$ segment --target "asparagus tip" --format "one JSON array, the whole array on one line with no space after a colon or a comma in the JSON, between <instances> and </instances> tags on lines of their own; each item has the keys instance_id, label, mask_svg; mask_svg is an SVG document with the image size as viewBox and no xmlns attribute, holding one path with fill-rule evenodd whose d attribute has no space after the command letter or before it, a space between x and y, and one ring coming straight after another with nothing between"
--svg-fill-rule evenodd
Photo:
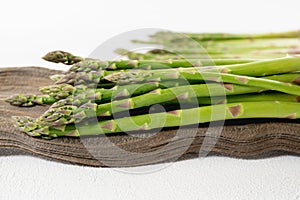
<instances>
[{"instance_id":1,"label":"asparagus tip","mask_svg":"<svg viewBox=\"0 0 300 200\"><path fill-rule=\"evenodd\" d=\"M146 53L156 54L160 54L158 55L165 54L171 54L173 53L169 51L164 49L154 49L149 51Z\"/></svg>"},{"instance_id":2,"label":"asparagus tip","mask_svg":"<svg viewBox=\"0 0 300 200\"><path fill-rule=\"evenodd\" d=\"M34 118L29 117L25 116L12 116L12 120L15 127L19 129L20 131L24 132L29 135L32 136L36 137L41 135L41 134L37 132L39 131L35 131L38 127L36 123Z\"/></svg>"},{"instance_id":3,"label":"asparagus tip","mask_svg":"<svg viewBox=\"0 0 300 200\"><path fill-rule=\"evenodd\" d=\"M14 106L27 107L33 106L36 104L32 101L35 97L35 95L27 95L17 94L19 95L14 95L10 97L5 98L4 101Z\"/></svg>"},{"instance_id":4,"label":"asparagus tip","mask_svg":"<svg viewBox=\"0 0 300 200\"><path fill-rule=\"evenodd\" d=\"M43 55L42 59L43 59L50 62L57 63L62 63L67 65L71 65L79 62L83 60L83 58L76 56L75 56L70 53L59 50L58 50L47 53L44 57Z\"/></svg>"},{"instance_id":5,"label":"asparagus tip","mask_svg":"<svg viewBox=\"0 0 300 200\"><path fill-rule=\"evenodd\" d=\"M115 54L116 53L120 55L128 55L126 54L130 53L130 51L122 48L119 48L115 50Z\"/></svg>"}]
</instances>

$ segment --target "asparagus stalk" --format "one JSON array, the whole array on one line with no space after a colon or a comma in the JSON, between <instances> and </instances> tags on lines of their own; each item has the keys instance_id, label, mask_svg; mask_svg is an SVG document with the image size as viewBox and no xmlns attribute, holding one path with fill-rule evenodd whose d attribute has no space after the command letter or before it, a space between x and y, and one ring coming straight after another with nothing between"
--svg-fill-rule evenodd
<instances>
[{"instance_id":1,"label":"asparagus stalk","mask_svg":"<svg viewBox=\"0 0 300 200\"><path fill-rule=\"evenodd\" d=\"M99 122L99 124L80 127L80 136L85 134L90 135L107 133L124 132L138 130L149 130L164 127L173 127L215 121L220 120L252 118L282 118L295 119L300 117L299 109L300 105L299 103L283 102L266 102L250 102L236 103L195 108L191 109L173 111L166 113L159 113L144 115L122 118ZM274 108L279 109L274 113ZM98 127L98 132L95 128ZM220 114L226 112L224 115ZM99 127L101 128L99 132Z\"/></svg>"},{"instance_id":2,"label":"asparagus stalk","mask_svg":"<svg viewBox=\"0 0 300 200\"><path fill-rule=\"evenodd\" d=\"M251 40L256 39L263 39L282 38L299 38L300 36L300 32L298 31L293 31L291 32L276 33L262 34L254 34L250 35L246 34L206 34L208 35L189 34L189 38L190 37L198 41L217 40L236 40L247 39Z\"/></svg>"},{"instance_id":3,"label":"asparagus stalk","mask_svg":"<svg viewBox=\"0 0 300 200\"><path fill-rule=\"evenodd\" d=\"M220 49L219 51L204 50L200 51L200 50L193 52L186 52L182 50L177 50L179 51L173 50L177 53L162 54L144 53L144 54L133 52L127 53L126 55L129 59L146 60L158 60L181 59L188 59L205 58L209 58L212 60L218 60L216 59L225 60L241 60L243 64L244 59L240 59L246 57L258 60L270 58L279 58L283 57L287 55L296 55L300 54L300 48L272 48L267 49L262 50L254 49L243 49L229 50L226 47L225 50Z\"/></svg>"},{"instance_id":4,"label":"asparagus stalk","mask_svg":"<svg viewBox=\"0 0 300 200\"><path fill-rule=\"evenodd\" d=\"M213 60L209 59L200 59L184 60L186 59L174 60L170 59L162 61L150 60L129 60L109 61L91 60L89 59L76 64L71 67L68 71L77 72L86 72L102 70L116 70L139 69L144 69L148 70L163 69L183 67L183 68L187 67L200 66L209 66L213 65L242 63L253 62L253 59L238 60L230 59L217 59Z\"/></svg>"},{"instance_id":5,"label":"asparagus stalk","mask_svg":"<svg viewBox=\"0 0 300 200\"><path fill-rule=\"evenodd\" d=\"M300 102L300 97L298 96L285 94L281 93L268 92L266 93L259 93L247 94L233 95L229 95L224 98L223 96L210 98L212 97L199 97L195 99L191 98L191 99L182 100L181 99L180 104L203 105L211 105L229 103L250 102L255 102L272 101L293 102ZM180 103L176 100L172 100L174 101L169 101L164 103L164 105L171 105Z\"/></svg>"},{"instance_id":6,"label":"asparagus stalk","mask_svg":"<svg viewBox=\"0 0 300 200\"><path fill-rule=\"evenodd\" d=\"M280 118L295 119L300 118L300 104L293 102L265 101L267 102L245 102L225 104L209 106L180 110L176 110L169 112L155 113L121 118L101 121L95 124L82 124L80 127L77 123L77 130L75 125L71 125L52 127L42 125L35 121L29 118L15 118L15 124L24 132L32 136L41 136L49 139L62 136L79 136L94 135L141 130L148 130L165 127L175 127L221 120L238 119L265 118ZM276 112L274 112L274 108L276 108Z\"/></svg>"},{"instance_id":7,"label":"asparagus stalk","mask_svg":"<svg viewBox=\"0 0 300 200\"><path fill-rule=\"evenodd\" d=\"M250 58L256 60L272 59L277 58L281 58L287 55L299 55L299 49L291 49L289 50L284 50L262 51L255 51L248 53L243 53L235 54L231 53L221 54L209 54L205 53L197 54L183 54L179 52L178 54L165 54L161 55L153 54L146 53L146 54L131 53L126 56L130 59L145 60L167 60L172 59L176 60L181 59L195 59L199 58L215 60L216 59L240 59L242 60L246 58Z\"/></svg>"},{"instance_id":8,"label":"asparagus stalk","mask_svg":"<svg viewBox=\"0 0 300 200\"><path fill-rule=\"evenodd\" d=\"M164 55L151 54L147 53L145 54L135 53L136 52L127 54L128 59L141 60L161 60L176 59L174 60L183 59L195 59L199 58L199 57L213 60L218 59L223 59L221 60L228 59L239 59L243 60L243 58L250 58L256 60L268 59L275 58L279 58L283 57L288 53L280 53L282 54L275 53L271 54L271 53L258 52L254 52L250 54L210 54L208 55L207 53L203 54L181 54L179 51L179 54L162 54Z\"/></svg>"},{"instance_id":9,"label":"asparagus stalk","mask_svg":"<svg viewBox=\"0 0 300 200\"><path fill-rule=\"evenodd\" d=\"M144 61L148 60L151 62L160 61L165 62L171 60L184 60L188 59L187 63L188 62L191 63L189 67L194 66L192 63L201 63L201 66L218 65L227 65L238 64L247 63L255 61L257 61L257 59L253 59L237 58L239 54L238 54L230 56L227 56L231 58L217 58L221 56L219 56L216 58L212 58L211 54L208 58L208 52L198 50L191 54L186 54L179 50L174 52L178 52L176 53L166 53L158 54L157 52L163 51L159 49L155 49L143 54L141 53L132 52L124 49L117 49L116 52L121 55L125 55L130 59L135 60L139 60ZM153 53L151 52L155 52L157 53ZM198 59L201 58L203 59Z\"/></svg>"},{"instance_id":10,"label":"asparagus stalk","mask_svg":"<svg viewBox=\"0 0 300 200\"><path fill-rule=\"evenodd\" d=\"M256 60L250 59L202 59L184 60L186 59L174 60L170 59L162 61L148 60L140 60L142 61L134 60L130 60L108 61L102 61L97 59L83 58L78 56L74 56L70 53L64 52L65 57L61 58L62 51L55 51L48 54L43 58L55 63L62 62L67 64L71 63L72 58L77 58L75 59L81 58L81 62L76 62L69 70L69 72L86 72L104 70L112 70L135 69L162 69L182 67L202 66L221 65L235 64L252 62Z\"/></svg>"},{"instance_id":11,"label":"asparagus stalk","mask_svg":"<svg viewBox=\"0 0 300 200\"><path fill-rule=\"evenodd\" d=\"M257 40L251 41L247 40L243 41L227 41L212 43L214 42L201 42L201 46L208 52L220 52L227 53L232 52L230 53L236 52L238 56L240 49L243 53L260 50L283 49L294 49L299 48L299 38L293 38L291 39L283 39L261 40ZM186 53L198 53L201 49L197 46L193 44L193 40L189 41L186 41L184 45L175 43L167 45L167 48L172 49L173 52L179 52L183 54ZM168 54L173 53L168 51L150 51L147 53L157 54L161 55L164 54Z\"/></svg>"},{"instance_id":12,"label":"asparagus stalk","mask_svg":"<svg viewBox=\"0 0 300 200\"><path fill-rule=\"evenodd\" d=\"M211 80L215 80L217 82L224 82L248 86L260 87L265 89L272 90L285 93L287 94L296 95L300 95L300 86L294 84L281 82L280 81L270 80L262 78L255 78L247 76L241 76L230 74L220 74L220 77L217 77L218 75L219 74L215 75L215 73L208 73L204 72L205 76L209 76L212 77ZM207 77L205 77L209 79L211 78ZM217 78L217 80L213 79Z\"/></svg>"},{"instance_id":13,"label":"asparagus stalk","mask_svg":"<svg viewBox=\"0 0 300 200\"><path fill-rule=\"evenodd\" d=\"M205 48L197 48L195 47L185 48L181 46L177 47L173 47L171 52L164 50L156 49L149 51L144 54L135 54L138 55L147 55L150 57L152 56L167 55L171 56L180 55L186 56L191 55L198 55L198 58L199 57L207 55L213 56L214 55L223 55L221 56L229 55L236 56L256 54L263 53L267 56L275 54L288 54L286 53L293 54L298 54L299 50L299 45L294 45L292 46L281 47L271 46L264 46L252 47L248 45L244 46L240 45L236 46L234 45L213 47L209 46L204 49ZM135 53L133 52L129 52L126 54ZM300 42L298 41L294 41L298 43Z\"/></svg>"},{"instance_id":14,"label":"asparagus stalk","mask_svg":"<svg viewBox=\"0 0 300 200\"><path fill-rule=\"evenodd\" d=\"M299 38L300 36L300 31L296 30L298 31L283 32L279 33L256 34L239 34L219 33L184 33L164 32L156 32L158 33L152 35L151 38L155 40L151 41L172 40L179 38L179 35L185 35L195 40L200 41L214 41L235 40L245 40L264 39L285 38Z\"/></svg>"}]
</instances>

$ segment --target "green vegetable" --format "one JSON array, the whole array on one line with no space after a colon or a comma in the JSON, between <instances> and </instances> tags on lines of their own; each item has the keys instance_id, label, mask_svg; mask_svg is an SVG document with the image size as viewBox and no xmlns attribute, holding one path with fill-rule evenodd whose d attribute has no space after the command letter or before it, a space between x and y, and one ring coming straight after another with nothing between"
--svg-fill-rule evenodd
<instances>
[{"instance_id":1,"label":"green vegetable","mask_svg":"<svg viewBox=\"0 0 300 200\"><path fill-rule=\"evenodd\" d=\"M14 118L16 124L22 131L32 136L40 136L49 139L61 136L75 136L94 135L141 130L148 130L165 127L175 127L208 122L222 120L234 119L267 118L279 118L296 119L300 117L300 104L292 102L267 101L265 102L244 102L209 106L180 110L175 110L170 112L166 112L134 116L115 119L101 121L96 124L90 124L88 123L80 125L72 125L54 126L50 127L39 124L33 119L29 118L19 117Z\"/></svg>"}]
</instances>

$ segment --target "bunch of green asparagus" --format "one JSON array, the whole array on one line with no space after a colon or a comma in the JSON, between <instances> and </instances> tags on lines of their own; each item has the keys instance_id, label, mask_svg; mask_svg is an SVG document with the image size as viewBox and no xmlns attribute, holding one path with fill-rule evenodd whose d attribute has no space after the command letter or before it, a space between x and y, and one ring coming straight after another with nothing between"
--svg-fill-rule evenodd
<instances>
[{"instance_id":1,"label":"bunch of green asparagus","mask_svg":"<svg viewBox=\"0 0 300 200\"><path fill-rule=\"evenodd\" d=\"M224 56L209 58L196 57L182 58L175 58L169 55L173 54L165 50L156 50L151 53L161 56L160 58L106 61L90 58L85 58L61 51L50 52L43 57L47 61L72 65L68 71L51 77L55 84L39 89L44 95L17 95L7 98L6 101L15 106L22 106L51 105L49 109L38 118L34 119L29 117L14 117L15 125L24 132L32 136L47 139L65 136L71 136L76 137L88 135L95 135L171 127L176 127L222 120L236 119L267 118L280 118L295 119L300 118L300 57L293 55L270 58L270 54L266 53L262 59L254 58L244 49L259 49L256 47L274 49L266 44L271 40L282 41L280 49L293 44L288 41L296 38L298 31L278 34L247 35L215 34L210 35L202 34L189 35L200 42L210 42L213 48L218 48L221 44L226 45L236 43L232 48L237 58ZM189 44L182 40L178 40L172 33L158 33L151 38L156 42L172 43L173 46L187 44L181 48L182 52L188 50ZM164 110L156 108L157 103L163 106ZM248 44L249 37L255 44Z\"/></svg>"},{"instance_id":2,"label":"bunch of green asparagus","mask_svg":"<svg viewBox=\"0 0 300 200\"><path fill-rule=\"evenodd\" d=\"M146 41L135 40L132 42L155 45L160 45L164 47L164 49L153 49L144 54L133 52L123 49L116 50L117 54L125 55L132 59L138 59L142 60L149 59L160 59L164 60L170 58L174 59L187 58L204 58L208 56L211 58L225 58L229 59L244 58L260 59L269 58L279 58L285 56L286 54L293 55L300 53L300 31L291 31L291 32L260 34L242 34L206 33L187 33L165 32L159 32L151 36L150 40Z\"/></svg>"}]
</instances>

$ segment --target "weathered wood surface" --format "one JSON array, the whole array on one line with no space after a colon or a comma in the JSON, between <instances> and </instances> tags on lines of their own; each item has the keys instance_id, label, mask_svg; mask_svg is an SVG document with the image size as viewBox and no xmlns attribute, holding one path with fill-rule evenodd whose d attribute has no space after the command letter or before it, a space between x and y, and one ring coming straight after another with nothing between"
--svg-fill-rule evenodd
<instances>
[{"instance_id":1,"label":"weathered wood surface","mask_svg":"<svg viewBox=\"0 0 300 200\"><path fill-rule=\"evenodd\" d=\"M267 156L272 156L282 154L287 154L300 155L300 123L295 123L292 121L278 121L274 122L264 121L256 121L252 120L239 122L239 125L226 125L219 136L214 131L206 135L207 127L193 128L188 127L184 129L183 133L179 133L175 130L165 130L156 134L152 133L142 133L130 135L123 134L95 137L87 137L78 139L74 138L60 138L49 141L30 137L14 128L11 122L11 116L26 116L37 117L47 109L47 106L39 106L28 108L19 108L11 106L4 102L2 98L18 93L38 93L38 88L41 86L52 84L48 76L52 74L58 73L58 71L35 67L28 67L24 68L4 68L0 69L0 99L0 155L6 156L15 155L31 155L62 162L83 165L99 167L104 166L116 167L145 165L163 162L171 162L182 159L194 158L200 155L218 155L245 158L261 158ZM210 130L219 130L220 127L215 127Z\"/></svg>"}]
</instances>

